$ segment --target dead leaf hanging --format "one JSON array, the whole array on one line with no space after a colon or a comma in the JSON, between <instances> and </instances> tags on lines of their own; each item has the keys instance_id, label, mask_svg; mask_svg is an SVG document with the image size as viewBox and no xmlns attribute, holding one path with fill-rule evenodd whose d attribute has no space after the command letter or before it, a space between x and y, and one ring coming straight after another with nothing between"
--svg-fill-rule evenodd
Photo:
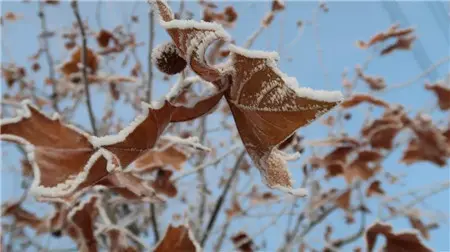
<instances>
[{"instance_id":1,"label":"dead leaf hanging","mask_svg":"<svg viewBox=\"0 0 450 252\"><path fill-rule=\"evenodd\" d=\"M169 225L162 240L160 240L153 251L156 252L164 252L168 251L175 252L197 252L201 251L201 247L195 239L192 232L189 227L190 226L185 225L181 225L178 227L172 226L174 225Z\"/></svg>"},{"instance_id":2,"label":"dead leaf hanging","mask_svg":"<svg viewBox=\"0 0 450 252\"><path fill-rule=\"evenodd\" d=\"M431 252L432 250L425 245L419 238L416 233L408 232L394 233L391 225L377 222L370 226L367 230L365 235L366 239L366 245L369 252L373 251L378 235L384 235L386 238L386 243L383 249L387 252L411 251L420 252Z\"/></svg>"},{"instance_id":3,"label":"dead leaf hanging","mask_svg":"<svg viewBox=\"0 0 450 252\"><path fill-rule=\"evenodd\" d=\"M450 109L450 87L442 85L441 83L437 83L435 84L426 84L425 87L428 90L430 90L434 92L438 99L438 104L441 110L445 111L446 110Z\"/></svg>"},{"instance_id":4,"label":"dead leaf hanging","mask_svg":"<svg viewBox=\"0 0 450 252\"><path fill-rule=\"evenodd\" d=\"M316 91L309 88L298 88L295 79L286 76L276 68L277 54L251 51L229 45L233 62L234 72L232 76L232 84L226 96L241 138L248 152L258 168L261 172L266 184L270 187L282 186L288 188L292 186L291 178L285 163L284 153L276 148L300 127L307 125L334 107L342 100L341 92L323 91Z\"/></svg>"},{"instance_id":5,"label":"dead leaf hanging","mask_svg":"<svg viewBox=\"0 0 450 252\"><path fill-rule=\"evenodd\" d=\"M95 219L98 215L100 206L99 205L101 200L99 196L94 194L92 195L84 201L80 202L78 206L74 207L68 214L68 218L75 229L79 251L86 252L97 252L97 242L96 238L94 234L94 227Z\"/></svg>"}]
</instances>

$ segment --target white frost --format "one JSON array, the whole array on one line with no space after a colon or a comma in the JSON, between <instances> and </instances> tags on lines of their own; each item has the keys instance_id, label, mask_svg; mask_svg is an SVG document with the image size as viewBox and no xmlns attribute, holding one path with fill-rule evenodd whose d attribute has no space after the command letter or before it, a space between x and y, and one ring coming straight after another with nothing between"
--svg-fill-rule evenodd
<instances>
[{"instance_id":1,"label":"white frost","mask_svg":"<svg viewBox=\"0 0 450 252\"><path fill-rule=\"evenodd\" d=\"M250 50L230 44L229 47L230 52L247 57L247 58L260 59L271 59L277 61L278 61L280 57L278 53L273 51L271 52L256 50Z\"/></svg>"}]
</instances>

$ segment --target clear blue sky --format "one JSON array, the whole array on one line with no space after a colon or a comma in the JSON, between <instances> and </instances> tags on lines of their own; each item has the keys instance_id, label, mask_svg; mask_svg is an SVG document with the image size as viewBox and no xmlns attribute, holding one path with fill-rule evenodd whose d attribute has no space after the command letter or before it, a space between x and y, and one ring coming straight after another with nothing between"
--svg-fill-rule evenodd
<instances>
[{"instance_id":1,"label":"clear blue sky","mask_svg":"<svg viewBox=\"0 0 450 252\"><path fill-rule=\"evenodd\" d=\"M312 18L317 2L288 1L286 10L277 16L271 27L263 32L254 45L252 49L265 50L277 50L282 47L280 69L290 76L296 77L300 85L320 89L341 89L341 75L344 69L351 70L357 64L362 64L369 53L355 47L355 40L366 40L377 32L384 30L393 22L382 2L342 2L332 1L328 3L329 13L319 13L319 34L323 57L323 64L328 74L328 78L324 77L324 68L320 66L316 47L317 43L314 27L307 25L301 38L295 43L291 44L298 34L296 24L298 20L306 21ZM428 66L429 62L435 62L449 54L449 25L448 4L433 2L401 2L397 4L404 16L390 3L387 8L392 11L394 18L404 26L413 25L424 49L423 51L416 45L417 58L410 52L398 52L371 62L367 74L383 75L388 86L404 82L414 77L422 71L421 64ZM28 57L37 51L38 47L36 36L40 30L36 1L26 4L17 1L2 2L2 16L5 12L10 11L23 15L23 19L16 23L9 23L2 29L2 63L11 62L10 55L17 64L30 67ZM102 25L107 29L111 29L125 20L135 5L135 13L141 20L139 24L133 26L138 41L148 41L147 5L144 1L136 5L132 2L104 1L101 16ZM219 6L224 6L230 3L235 7L239 15L237 26L228 30L238 45L242 45L253 31L259 27L260 21L270 7L270 2L227 2L220 2ZM449 180L449 168L441 169L422 163L406 167L398 163L401 153L396 151L384 164L384 168L394 172L407 172L410 177L406 180L409 188L419 187ZM393 90L380 96L388 101L402 104L411 109L413 115L425 107L433 106L436 101L433 95L423 88L425 78L420 80L405 88ZM64 1L59 7L46 7L49 30L58 30L69 25L75 20L68 3ZM2 201L19 197L21 190L16 173L2 171ZM441 229L431 231L431 238L427 243L437 251L450 251L450 246L448 241L449 227L447 218L446 223L441 223ZM449 213L449 193L447 191L431 197L426 203L427 208ZM93 29L98 29L95 18L95 8L97 3L93 1L81 1L80 10L83 18L88 20ZM284 238L279 231L288 220L282 219L263 234L269 244L280 245L277 241ZM337 211L325 222L335 224L335 237L340 237L348 231L342 220L344 215L343 211ZM2 155L2 170L18 163L19 157L15 150L2 142L3 153L7 152L8 156ZM324 127L315 123L299 131L310 139L317 139L327 134ZM53 57L60 59L66 58L61 40L51 39ZM170 87L161 81L162 75L157 74L155 82L156 97L161 97ZM256 232L260 221L253 220L233 226L232 230L243 228ZM76 122L89 128L86 111L84 107L77 112ZM427 78L432 81L448 73L449 64L445 64ZM364 118L355 116L353 121L345 126L349 132L355 132ZM300 161L289 164L296 180L301 182ZM401 218L393 222L396 230L410 228L407 219ZM155 42L159 43L168 39L167 34L157 25ZM104 99L99 95L94 101L95 113L100 114L103 110ZM388 194L398 194L406 189L400 185L395 186L384 186ZM196 2L188 2L187 9L194 10L194 19L199 19L201 12ZM321 240L324 228L324 224L308 237L314 243L315 238ZM125 108L118 108L125 122L131 120L134 116ZM43 69L35 75L36 80L41 80L48 71L42 57L41 62ZM69 247L69 242L66 238L63 242L53 239L52 247ZM138 49L141 60L145 62L147 50L145 46ZM442 113L433 111L432 115L436 119L446 118ZM358 92L366 92L367 88L363 84L359 84ZM343 181L336 179L330 185L344 185ZM372 199L367 202L372 206L376 206L378 200ZM374 212L369 218L368 223L372 222L376 216ZM354 223L350 228L355 231L360 227ZM2 79L2 92L7 87ZM272 251L277 247L268 247L266 251ZM361 107L357 112L363 112L366 107ZM177 11L178 2L172 4ZM273 206L272 211L281 207ZM351 250L351 245L343 250ZM254 182L259 183L259 176ZM123 72L128 73L129 67ZM362 238L357 244L362 244ZM229 246L223 249L233 249Z\"/></svg>"}]
</instances>

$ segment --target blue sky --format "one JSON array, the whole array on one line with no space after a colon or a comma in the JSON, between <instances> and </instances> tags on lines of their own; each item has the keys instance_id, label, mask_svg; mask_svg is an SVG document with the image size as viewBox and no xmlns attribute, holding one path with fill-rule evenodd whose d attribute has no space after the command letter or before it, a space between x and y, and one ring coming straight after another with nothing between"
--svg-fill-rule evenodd
<instances>
[{"instance_id":1,"label":"blue sky","mask_svg":"<svg viewBox=\"0 0 450 252\"><path fill-rule=\"evenodd\" d=\"M318 2L288 1L286 10L279 14L269 29L265 30L252 47L253 49L273 51L282 48L279 68L290 76L296 77L301 86L306 86L318 89L341 90L341 74L346 68L351 71L356 64L362 64L371 52L355 47L356 40L367 40L377 32L387 29L392 23L392 17L403 26L411 25L416 28L416 33L423 47L423 51L415 44L416 58L412 52L397 52L391 55L375 59L371 62L366 74L383 75L388 86L399 84L409 80L423 71L422 65L427 65L449 55L448 4L433 2L398 2L399 13L391 2L386 5L377 1L344 2L332 1L328 3L329 13L319 13L318 17L319 28L307 24L299 40L295 40L298 35L297 20L307 21L312 19ZM36 2L25 4L18 1L2 1L1 14L10 11L23 15L23 19L15 23L7 24L2 31L2 63L11 62L10 55L18 65L31 65L27 58L38 50L36 37L40 29ZM433 81L448 73L449 63L437 68L431 75L419 80L404 88L394 89L379 96L390 102L402 104L410 109L412 115L425 108L432 108L436 103L435 97L423 88L425 80ZM111 29L125 20L134 7L141 21L132 28L136 32L138 41L148 41L148 28L147 17L148 5L144 2L135 4L132 2L104 1L101 22L105 29ZM253 31L259 27L261 20L270 7L270 2L236 2L222 1L219 6L234 5L239 15L238 22L235 28L227 30L236 41L236 45L242 45ZM449 168L441 169L422 163L406 167L398 163L402 152L395 152L384 164L385 169L398 173L407 172L409 176L406 181L409 189L441 182L449 179ZM63 27L67 27L75 20L70 5L66 2L58 7L47 7L45 11L49 30L57 30ZM2 171L2 201L17 197L21 189L15 173ZM450 251L448 239L449 227L447 218L446 223L441 223L441 229L431 231L431 238L427 243L437 251ZM98 29L95 18L96 1L80 1L80 12L94 30ZM426 203L427 207L449 213L449 193L446 191L430 198ZM310 139L318 139L327 135L326 129L318 122L298 131ZM284 227L287 220L281 219L277 224L267 230L264 236L270 244L278 245L278 240L283 238L278 230ZM17 163L19 157L15 150L2 142L3 153L8 152L7 156L2 155L2 170ZM355 110L354 119L345 125L345 130L352 133L359 128L364 118L360 115L368 108L363 106ZM336 237L341 237L340 232L348 231L342 220L344 215L342 211L336 211L327 222L335 225ZM162 75L156 74L154 99L163 96L170 86L161 81ZM50 43L55 58L64 59L67 55L60 40L52 39ZM231 230L237 230L244 227L251 233L258 230L259 220L249 220L241 226L234 225ZM82 107L75 116L75 121L89 129L86 110ZM99 94L94 100L94 112L99 115L103 110L105 99ZM134 116L127 107L117 107L124 122L130 121ZM300 161L289 164L296 181L301 181ZM156 24L156 44L168 40L168 35ZM201 12L196 2L188 2L186 8L194 11L194 19L199 19ZM397 230L409 228L409 222L403 218L392 222ZM385 187L388 194L396 194L406 190L401 185ZM41 59L42 70L33 77L37 80L42 80L47 71L44 61ZM309 239L321 238L325 224L310 234ZM446 115L436 110L428 110L435 120L444 119ZM140 59L145 63L147 52L146 47L140 47L138 51ZM319 37L323 64L320 63L317 51L317 37ZM68 245L67 241L51 241L54 247ZM343 186L343 182L336 178L328 186ZM368 92L366 85L360 83L357 92ZM377 200L371 199L368 204L376 207ZM279 205L267 209L267 211L280 209ZM179 5L175 0L172 5L176 11ZM374 213L369 217L368 224L376 217ZM217 170L212 170L207 176L213 176ZM354 224L350 228L357 231L358 225ZM7 87L2 79L2 91ZM130 66L122 71L127 75ZM277 247L267 247L268 252L273 250ZM351 250L351 245L343 250ZM393 16L389 15L389 10L393 12ZM254 182L259 183L259 176ZM357 244L362 245L362 238ZM222 134L218 138L226 138ZM229 246L224 248L233 249Z\"/></svg>"}]
</instances>

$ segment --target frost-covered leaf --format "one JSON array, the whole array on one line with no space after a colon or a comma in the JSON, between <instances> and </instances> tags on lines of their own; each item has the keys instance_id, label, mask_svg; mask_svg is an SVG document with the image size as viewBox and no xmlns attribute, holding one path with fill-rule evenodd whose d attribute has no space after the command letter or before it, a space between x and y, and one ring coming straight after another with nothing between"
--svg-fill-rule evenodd
<instances>
[{"instance_id":1,"label":"frost-covered leaf","mask_svg":"<svg viewBox=\"0 0 450 252\"><path fill-rule=\"evenodd\" d=\"M431 252L432 250L425 245L420 239L417 235L417 233L408 231L402 232L394 233L391 225L383 223L376 222L367 229L365 234L367 250L370 252L372 252L374 249L378 235L382 235L386 237L386 242L383 248L383 251L390 252L408 251L423 252Z\"/></svg>"},{"instance_id":2,"label":"frost-covered leaf","mask_svg":"<svg viewBox=\"0 0 450 252\"><path fill-rule=\"evenodd\" d=\"M96 217L99 213L101 198L97 195L94 194L89 196L88 198L82 201L69 212L67 217L74 228L75 233L72 234L72 238L76 238L77 243L79 251L86 252L94 252L98 251L97 246L97 242L96 238L94 234L94 226Z\"/></svg>"},{"instance_id":3,"label":"frost-covered leaf","mask_svg":"<svg viewBox=\"0 0 450 252\"><path fill-rule=\"evenodd\" d=\"M36 196L53 197L67 196L90 185L103 178L114 168L111 155L102 149L95 149L89 140L89 135L73 126L62 123L58 116L50 118L43 114L28 101L23 101L23 110L18 117L9 119L4 119L1 124L1 138L4 140L21 144L25 144L32 167L33 165L34 180L30 189Z\"/></svg>"},{"instance_id":4,"label":"frost-covered leaf","mask_svg":"<svg viewBox=\"0 0 450 252\"><path fill-rule=\"evenodd\" d=\"M191 20L176 20L170 8L164 0L152 0L153 6L159 13L161 26L166 29L177 47L181 56L187 61L193 71L206 81L213 82L221 78L221 70L208 64L205 59L205 53L209 45L218 40L228 40L229 36L219 24L204 22L199 22Z\"/></svg>"},{"instance_id":5,"label":"frost-covered leaf","mask_svg":"<svg viewBox=\"0 0 450 252\"><path fill-rule=\"evenodd\" d=\"M121 229L113 227L109 228L108 227L105 231L109 239L109 251L112 252L137 252L138 250L134 247L129 244L126 235Z\"/></svg>"},{"instance_id":6,"label":"frost-covered leaf","mask_svg":"<svg viewBox=\"0 0 450 252\"><path fill-rule=\"evenodd\" d=\"M135 161L134 165L133 172L144 173L150 172L157 168L166 166L170 166L176 170L181 171L184 164L190 156L188 152L181 146L165 141L160 141L160 148L153 149L149 151Z\"/></svg>"},{"instance_id":7,"label":"frost-covered leaf","mask_svg":"<svg viewBox=\"0 0 450 252\"><path fill-rule=\"evenodd\" d=\"M117 172L109 175L104 179L98 182L99 185L105 186L109 188L114 192L129 200L150 201L158 201L155 191L151 188L147 181L141 179L129 173Z\"/></svg>"},{"instance_id":8,"label":"frost-covered leaf","mask_svg":"<svg viewBox=\"0 0 450 252\"><path fill-rule=\"evenodd\" d=\"M247 50L230 45L233 63L232 85L226 96L241 138L248 152L260 171L266 183L270 187L281 186L290 188L292 184L291 178L286 166L286 158L284 153L278 150L278 146L290 136L300 127L307 125L323 114L331 109L341 101L342 97L340 92L322 91L316 91L309 88L299 88L294 78L288 77L277 69L276 64L277 54Z\"/></svg>"},{"instance_id":9,"label":"frost-covered leaf","mask_svg":"<svg viewBox=\"0 0 450 252\"><path fill-rule=\"evenodd\" d=\"M200 246L194 237L193 233L188 225L181 225L176 227L170 224L167 229L162 240L161 239L153 250L155 252L165 252L169 251L178 252L199 252L202 250Z\"/></svg>"}]
</instances>

